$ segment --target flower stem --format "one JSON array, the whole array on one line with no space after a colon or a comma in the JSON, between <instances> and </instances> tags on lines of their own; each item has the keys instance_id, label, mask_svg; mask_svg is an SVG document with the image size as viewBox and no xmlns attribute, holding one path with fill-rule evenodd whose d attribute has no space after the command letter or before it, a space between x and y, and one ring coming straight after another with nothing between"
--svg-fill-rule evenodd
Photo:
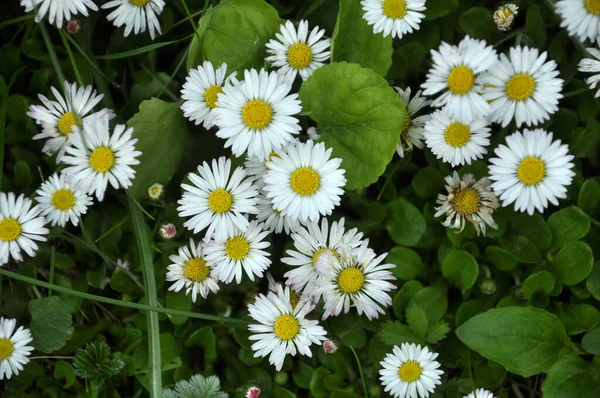
<instances>
[{"instance_id":1,"label":"flower stem","mask_svg":"<svg viewBox=\"0 0 600 398\"><path fill-rule=\"evenodd\" d=\"M363 370L361 365L360 360L356 352L352 346L349 346L349 347L353 354L356 360L360 375L364 394L364 398L368 398L368 392L365 378Z\"/></svg>"},{"instance_id":2,"label":"flower stem","mask_svg":"<svg viewBox=\"0 0 600 398\"><path fill-rule=\"evenodd\" d=\"M565 93L567 94L564 94L563 98L567 98L589 91L589 89L587 86Z\"/></svg>"},{"instance_id":3,"label":"flower stem","mask_svg":"<svg viewBox=\"0 0 600 398\"><path fill-rule=\"evenodd\" d=\"M45 23L44 21L40 21L38 25L42 34L43 39L46 47L52 64L59 81L61 88L66 80L64 75L53 45Z\"/></svg>"},{"instance_id":4,"label":"flower stem","mask_svg":"<svg viewBox=\"0 0 600 398\"><path fill-rule=\"evenodd\" d=\"M52 284L54 283L55 260L55 245L51 246L51 259L50 266L49 283ZM52 296L52 289L48 289L48 297Z\"/></svg>"},{"instance_id":5,"label":"flower stem","mask_svg":"<svg viewBox=\"0 0 600 398\"><path fill-rule=\"evenodd\" d=\"M64 32L62 29L59 29L59 33L68 55L74 71L78 83L80 87L84 87L85 85L82 78L71 48Z\"/></svg>"}]
</instances>

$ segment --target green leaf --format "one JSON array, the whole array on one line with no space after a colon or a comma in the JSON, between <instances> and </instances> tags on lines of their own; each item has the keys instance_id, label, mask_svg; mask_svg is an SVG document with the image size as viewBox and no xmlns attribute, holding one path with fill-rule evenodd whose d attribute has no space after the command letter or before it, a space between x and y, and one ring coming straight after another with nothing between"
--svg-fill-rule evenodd
<instances>
[{"instance_id":1,"label":"green leaf","mask_svg":"<svg viewBox=\"0 0 600 398\"><path fill-rule=\"evenodd\" d=\"M198 329L190 335L185 344L186 347L193 347L195 346L202 347L204 351L204 356L205 364L207 365L213 362L217 359L216 344L216 339L214 333L210 327L204 327Z\"/></svg>"},{"instance_id":2,"label":"green leaf","mask_svg":"<svg viewBox=\"0 0 600 398\"><path fill-rule=\"evenodd\" d=\"M227 63L229 72L253 68L261 68L264 64L266 44L275 34L279 29L281 22L275 9L263 0L231 0L227 2L223 2L201 18L198 27L198 35L194 35L188 54L187 63L188 71L206 59L216 65Z\"/></svg>"},{"instance_id":3,"label":"green leaf","mask_svg":"<svg viewBox=\"0 0 600 398\"><path fill-rule=\"evenodd\" d=\"M457 337L469 347L487 359L500 363L510 372L526 377L548 371L551 365L558 360L560 351L570 342L562 324L556 316L543 310L531 307L507 307L494 309L475 316L467 321L456 330Z\"/></svg>"},{"instance_id":4,"label":"green leaf","mask_svg":"<svg viewBox=\"0 0 600 398\"><path fill-rule=\"evenodd\" d=\"M138 159L141 165L136 168L136 176L129 190L132 196L139 198L145 197L150 186L155 183L166 184L179 166L188 135L186 123L178 103L169 103L155 98L141 103L139 112L128 121L128 125L134 128L134 137L138 139L136 149L143 153Z\"/></svg>"},{"instance_id":5,"label":"green leaf","mask_svg":"<svg viewBox=\"0 0 600 398\"><path fill-rule=\"evenodd\" d=\"M426 287L416 292L409 302L409 305L417 305L423 308L427 313L430 322L437 322L443 317L446 312L448 306L447 289L444 285L438 284L440 285Z\"/></svg>"},{"instance_id":6,"label":"green leaf","mask_svg":"<svg viewBox=\"0 0 600 398\"><path fill-rule=\"evenodd\" d=\"M600 311L591 305L587 304L581 304L570 307L566 312L561 314L559 318L565 327L566 331L569 336L578 334L589 331L597 325L600 320Z\"/></svg>"},{"instance_id":7,"label":"green leaf","mask_svg":"<svg viewBox=\"0 0 600 398\"><path fill-rule=\"evenodd\" d=\"M412 298L419 290L423 289L423 285L418 280L413 280L405 283L397 293L394 297L393 302L393 311L397 318L403 318L405 310L409 302Z\"/></svg>"},{"instance_id":8,"label":"green leaf","mask_svg":"<svg viewBox=\"0 0 600 398\"><path fill-rule=\"evenodd\" d=\"M590 117L586 127L579 135L575 141L572 151L576 157L585 158L596 156L598 148L598 144L600 143L600 123L595 117Z\"/></svg>"},{"instance_id":9,"label":"green leaf","mask_svg":"<svg viewBox=\"0 0 600 398\"><path fill-rule=\"evenodd\" d=\"M578 207L585 212L591 215L596 211L600 202L600 184L597 178L588 178L581 187L578 197L577 204Z\"/></svg>"},{"instance_id":10,"label":"green leaf","mask_svg":"<svg viewBox=\"0 0 600 398\"><path fill-rule=\"evenodd\" d=\"M543 398L564 398L568 397L587 398L597 398L600 394L600 365L596 362L587 362L577 357L568 357L562 359L554 364L550 369L542 386Z\"/></svg>"},{"instance_id":11,"label":"green leaf","mask_svg":"<svg viewBox=\"0 0 600 398\"><path fill-rule=\"evenodd\" d=\"M506 271L510 271L515 269L519 263L512 253L502 248L495 246L487 246L485 252L485 256L486 260L496 267L499 270Z\"/></svg>"},{"instance_id":12,"label":"green leaf","mask_svg":"<svg viewBox=\"0 0 600 398\"><path fill-rule=\"evenodd\" d=\"M532 301L535 293L542 293L548 295L553 291L555 284L554 278L550 272L546 271L542 271L531 275L525 280L522 287L522 291L525 297L530 301Z\"/></svg>"},{"instance_id":13,"label":"green leaf","mask_svg":"<svg viewBox=\"0 0 600 398\"><path fill-rule=\"evenodd\" d=\"M356 63L366 68L370 68L380 75L385 76L392 62L392 55L393 51L391 34L385 37L381 34L373 34L373 27L363 18L364 12L359 0L340 0L340 7L335 28L332 36L331 53L331 62L337 62L346 61L352 63Z\"/></svg>"},{"instance_id":14,"label":"green leaf","mask_svg":"<svg viewBox=\"0 0 600 398\"><path fill-rule=\"evenodd\" d=\"M449 14L457 10L459 5L459 0L428 0L426 5L427 7L426 11L424 12L426 20L432 20Z\"/></svg>"},{"instance_id":15,"label":"green leaf","mask_svg":"<svg viewBox=\"0 0 600 398\"><path fill-rule=\"evenodd\" d=\"M339 337L342 343L347 346L351 346L355 348L362 348L367 342L367 334L358 321L356 315L352 314L344 314L332 319L330 324L332 332Z\"/></svg>"},{"instance_id":16,"label":"green leaf","mask_svg":"<svg viewBox=\"0 0 600 398\"><path fill-rule=\"evenodd\" d=\"M65 381L63 388L67 389L71 387L75 381L75 377L74 370L72 365L64 361L58 361L55 365L53 375L57 380L64 379Z\"/></svg>"},{"instance_id":17,"label":"green leaf","mask_svg":"<svg viewBox=\"0 0 600 398\"><path fill-rule=\"evenodd\" d=\"M512 220L510 229L517 234L525 236L534 242L542 250L548 249L552 241L552 234L543 217L539 214L535 213L534 215L520 214L516 216Z\"/></svg>"},{"instance_id":18,"label":"green leaf","mask_svg":"<svg viewBox=\"0 0 600 398\"><path fill-rule=\"evenodd\" d=\"M473 7L463 12L460 17L460 28L466 33L475 38L484 39L488 38L489 34L496 28L491 12L485 7Z\"/></svg>"},{"instance_id":19,"label":"green leaf","mask_svg":"<svg viewBox=\"0 0 600 398\"><path fill-rule=\"evenodd\" d=\"M596 355L600 355L600 328L595 329L588 332L584 335L581 343L584 350L592 354Z\"/></svg>"},{"instance_id":20,"label":"green leaf","mask_svg":"<svg viewBox=\"0 0 600 398\"><path fill-rule=\"evenodd\" d=\"M552 232L553 240L551 247L553 249L559 248L567 244L578 240L587 234L591 225L588 217L582 210L577 207L572 206L560 210L550 216L548 220L548 226Z\"/></svg>"},{"instance_id":21,"label":"green leaf","mask_svg":"<svg viewBox=\"0 0 600 398\"><path fill-rule=\"evenodd\" d=\"M387 225L388 231L394 242L408 246L413 246L417 244L426 230L426 221L418 208L404 198L400 198L388 203L390 214Z\"/></svg>"},{"instance_id":22,"label":"green leaf","mask_svg":"<svg viewBox=\"0 0 600 398\"><path fill-rule=\"evenodd\" d=\"M577 241L566 245L562 248L556 257L556 265L555 272L559 281L566 285L574 285L585 279L590 273L592 269L594 259L592 251L588 244L581 241Z\"/></svg>"},{"instance_id":23,"label":"green leaf","mask_svg":"<svg viewBox=\"0 0 600 398\"><path fill-rule=\"evenodd\" d=\"M507 373L503 366L491 361L487 361L487 363L483 363L475 367L474 371L475 377L477 381L481 386L485 388L492 389L502 383L506 377Z\"/></svg>"},{"instance_id":24,"label":"green leaf","mask_svg":"<svg viewBox=\"0 0 600 398\"><path fill-rule=\"evenodd\" d=\"M448 253L445 257L442 264L442 273L445 278L456 287L460 288L463 292L471 288L475 284L479 270L478 263L472 255L465 251L459 250L455 250Z\"/></svg>"},{"instance_id":25,"label":"green leaf","mask_svg":"<svg viewBox=\"0 0 600 398\"><path fill-rule=\"evenodd\" d=\"M413 178L411 183L411 187L420 198L427 199L436 197L438 193L442 192L444 185L444 174L439 169L431 167L425 167L417 172Z\"/></svg>"},{"instance_id":26,"label":"green leaf","mask_svg":"<svg viewBox=\"0 0 600 398\"><path fill-rule=\"evenodd\" d=\"M192 303L191 296L187 295L182 291L178 292L168 291L166 297L167 307L178 310L189 311L192 309ZM174 315L168 315L169 318L174 325L179 325L183 324L187 321L188 317L184 316Z\"/></svg>"},{"instance_id":27,"label":"green leaf","mask_svg":"<svg viewBox=\"0 0 600 398\"><path fill-rule=\"evenodd\" d=\"M347 189L352 190L363 188L375 182L382 175L393 156L405 114L405 106L383 78L370 69L362 68L358 65L343 62L326 65L316 70L310 78L302 84L299 95L304 110L310 118L317 122L322 141L333 150L333 156L343 159L342 167L346 169Z\"/></svg>"},{"instance_id":28,"label":"green leaf","mask_svg":"<svg viewBox=\"0 0 600 398\"><path fill-rule=\"evenodd\" d=\"M506 244L507 249L516 257L518 261L525 263L538 263L541 259L541 254L540 250L536 244L530 239L524 236L520 235L512 235L507 239Z\"/></svg>"},{"instance_id":29,"label":"green leaf","mask_svg":"<svg viewBox=\"0 0 600 398\"><path fill-rule=\"evenodd\" d=\"M526 16L526 23L527 31L529 35L533 40L535 46L539 48L543 48L546 41L546 31L544 26L544 22L538 6L533 4L528 10Z\"/></svg>"},{"instance_id":30,"label":"green leaf","mask_svg":"<svg viewBox=\"0 0 600 398\"><path fill-rule=\"evenodd\" d=\"M386 344L392 346L396 345L399 346L403 343L410 343L421 344L423 340L413 333L408 326L404 325L397 321L393 322L390 321L384 324L383 323L381 330L378 334L381 340Z\"/></svg>"},{"instance_id":31,"label":"green leaf","mask_svg":"<svg viewBox=\"0 0 600 398\"><path fill-rule=\"evenodd\" d=\"M32 174L29 165L24 161L20 160L15 163L14 169L14 174L13 183L15 187L21 190L28 186L32 181Z\"/></svg>"},{"instance_id":32,"label":"green leaf","mask_svg":"<svg viewBox=\"0 0 600 398\"><path fill-rule=\"evenodd\" d=\"M593 295L595 299L600 301L600 262L596 262L591 271L586 281L586 286L588 291Z\"/></svg>"},{"instance_id":33,"label":"green leaf","mask_svg":"<svg viewBox=\"0 0 600 398\"><path fill-rule=\"evenodd\" d=\"M31 314L31 332L33 339L33 346L38 350L48 353L60 350L73 335L72 317L63 301L56 296L33 300L29 302L29 310Z\"/></svg>"},{"instance_id":34,"label":"green leaf","mask_svg":"<svg viewBox=\"0 0 600 398\"><path fill-rule=\"evenodd\" d=\"M395 264L397 266L392 271L397 278L401 280L412 280L424 274L425 270L421 259L418 253L411 249L397 246L391 249L386 259L387 263Z\"/></svg>"},{"instance_id":35,"label":"green leaf","mask_svg":"<svg viewBox=\"0 0 600 398\"><path fill-rule=\"evenodd\" d=\"M406 310L406 322L410 330L423 341L424 341L426 335L427 335L429 324L427 314L424 309L417 305L411 305Z\"/></svg>"},{"instance_id":36,"label":"green leaf","mask_svg":"<svg viewBox=\"0 0 600 398\"><path fill-rule=\"evenodd\" d=\"M448 323L444 321L440 321L430 325L425 340L430 344L438 344L441 340L445 339L450 330Z\"/></svg>"}]
</instances>

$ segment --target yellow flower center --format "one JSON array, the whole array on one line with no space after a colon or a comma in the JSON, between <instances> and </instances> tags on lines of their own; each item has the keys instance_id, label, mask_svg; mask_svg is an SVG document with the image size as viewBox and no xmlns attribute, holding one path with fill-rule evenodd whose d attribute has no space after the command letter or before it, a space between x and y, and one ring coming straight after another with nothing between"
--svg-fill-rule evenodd
<instances>
[{"instance_id":1,"label":"yellow flower center","mask_svg":"<svg viewBox=\"0 0 600 398\"><path fill-rule=\"evenodd\" d=\"M272 118L273 111L271 106L267 102L263 100L250 100L244 105L242 112L242 117L245 124L252 129L256 130L260 130L264 128L271 122Z\"/></svg>"},{"instance_id":2,"label":"yellow flower center","mask_svg":"<svg viewBox=\"0 0 600 398\"><path fill-rule=\"evenodd\" d=\"M115 159L114 152L110 148L105 146L102 146L97 148L91 153L89 161L91 167L98 172L103 173L111 169L115 163Z\"/></svg>"},{"instance_id":3,"label":"yellow flower center","mask_svg":"<svg viewBox=\"0 0 600 398\"><path fill-rule=\"evenodd\" d=\"M274 325L274 331L277 336L282 340L287 341L293 339L299 332L300 326L296 318L288 314L285 314L278 317Z\"/></svg>"},{"instance_id":4,"label":"yellow flower center","mask_svg":"<svg viewBox=\"0 0 600 398\"><path fill-rule=\"evenodd\" d=\"M399 369L398 374L399 378L404 382L408 383L416 381L419 379L422 373L422 368L415 360L410 360L403 363Z\"/></svg>"},{"instance_id":5,"label":"yellow flower center","mask_svg":"<svg viewBox=\"0 0 600 398\"><path fill-rule=\"evenodd\" d=\"M506 19L511 18L509 17L513 16L513 12L507 7L506 7L499 9L499 15L500 13L502 17Z\"/></svg>"},{"instance_id":6,"label":"yellow flower center","mask_svg":"<svg viewBox=\"0 0 600 398\"><path fill-rule=\"evenodd\" d=\"M224 189L217 189L210 193L208 200L208 205L212 211L219 214L224 213L230 210L232 206L233 199L230 193Z\"/></svg>"},{"instance_id":7,"label":"yellow flower center","mask_svg":"<svg viewBox=\"0 0 600 398\"><path fill-rule=\"evenodd\" d=\"M459 122L452 122L447 128L444 134L445 139L448 144L452 146L457 148L462 147L467 144L470 140L471 132L469 127Z\"/></svg>"},{"instance_id":8,"label":"yellow flower center","mask_svg":"<svg viewBox=\"0 0 600 398\"><path fill-rule=\"evenodd\" d=\"M464 187L456 190L454 198L450 202L455 210L462 215L466 215L475 213L479 210L480 206L480 194L474 188L470 187Z\"/></svg>"},{"instance_id":9,"label":"yellow flower center","mask_svg":"<svg viewBox=\"0 0 600 398\"><path fill-rule=\"evenodd\" d=\"M522 101L530 97L534 92L536 87L536 83L532 76L527 74L521 73L512 77L508 82L506 86L506 93L508 97L514 101Z\"/></svg>"},{"instance_id":10,"label":"yellow flower center","mask_svg":"<svg viewBox=\"0 0 600 398\"><path fill-rule=\"evenodd\" d=\"M338 279L338 284L340 289L343 293L352 294L357 292L364 286L365 278L363 272L357 268L351 267L352 268L347 268L340 272Z\"/></svg>"},{"instance_id":11,"label":"yellow flower center","mask_svg":"<svg viewBox=\"0 0 600 398\"><path fill-rule=\"evenodd\" d=\"M207 88L204 94L204 99L207 104L210 108L217 108L216 101L217 103L218 95L224 92L221 86L218 85L214 85Z\"/></svg>"},{"instance_id":12,"label":"yellow flower center","mask_svg":"<svg viewBox=\"0 0 600 398\"><path fill-rule=\"evenodd\" d=\"M310 63L312 59L312 49L305 43L299 42L295 43L288 48L287 54L287 58L289 65L295 69L303 69L307 67Z\"/></svg>"},{"instance_id":13,"label":"yellow flower center","mask_svg":"<svg viewBox=\"0 0 600 398\"><path fill-rule=\"evenodd\" d=\"M5 241L13 241L17 239L20 235L22 230L20 225L15 219L11 218L6 218L0 221L0 240Z\"/></svg>"},{"instance_id":14,"label":"yellow flower center","mask_svg":"<svg viewBox=\"0 0 600 398\"><path fill-rule=\"evenodd\" d=\"M408 130L412 121L411 117L407 110L405 114L405 118L401 128L401 135L403 136L407 136L408 132Z\"/></svg>"},{"instance_id":15,"label":"yellow flower center","mask_svg":"<svg viewBox=\"0 0 600 398\"><path fill-rule=\"evenodd\" d=\"M245 258L248 254L250 247L248 241L244 237L239 236L228 239L225 246L225 250L228 257L234 260L241 260Z\"/></svg>"},{"instance_id":16,"label":"yellow flower center","mask_svg":"<svg viewBox=\"0 0 600 398\"><path fill-rule=\"evenodd\" d=\"M326 247L323 247L314 252L312 259L312 265L315 266L320 256L325 253L328 253L332 255L337 259L339 259L339 257L338 253Z\"/></svg>"},{"instance_id":17,"label":"yellow flower center","mask_svg":"<svg viewBox=\"0 0 600 398\"><path fill-rule=\"evenodd\" d=\"M129 0L129 2L133 5L138 7L142 7L148 4L150 0Z\"/></svg>"},{"instance_id":18,"label":"yellow flower center","mask_svg":"<svg viewBox=\"0 0 600 398\"><path fill-rule=\"evenodd\" d=\"M53 195L51 200L52 206L59 210L64 211L70 210L74 206L76 199L72 191L68 189L58 189Z\"/></svg>"},{"instance_id":19,"label":"yellow flower center","mask_svg":"<svg viewBox=\"0 0 600 398\"><path fill-rule=\"evenodd\" d=\"M194 282L200 282L206 279L210 272L210 268L206 264L204 260L200 258L194 258L187 261L184 266L184 274L186 278Z\"/></svg>"},{"instance_id":20,"label":"yellow flower center","mask_svg":"<svg viewBox=\"0 0 600 398\"><path fill-rule=\"evenodd\" d=\"M1 338L0 341L0 360L7 360L11 355L14 349L14 347L12 341L7 338Z\"/></svg>"},{"instance_id":21,"label":"yellow flower center","mask_svg":"<svg viewBox=\"0 0 600 398\"><path fill-rule=\"evenodd\" d=\"M317 172L313 169L309 167L304 167L296 170L292 173L290 180L291 186L294 191L300 195L305 196L310 196L314 194L319 188L320 184L320 178Z\"/></svg>"},{"instance_id":22,"label":"yellow flower center","mask_svg":"<svg viewBox=\"0 0 600 398\"><path fill-rule=\"evenodd\" d=\"M599 15L600 17L600 0L585 0L585 6L587 10L591 13L595 15Z\"/></svg>"},{"instance_id":23,"label":"yellow flower center","mask_svg":"<svg viewBox=\"0 0 600 398\"><path fill-rule=\"evenodd\" d=\"M535 185L543 179L545 175L545 166L542 160L537 157L527 157L522 160L517 170L517 175L519 180L523 183L527 185Z\"/></svg>"},{"instance_id":24,"label":"yellow flower center","mask_svg":"<svg viewBox=\"0 0 600 398\"><path fill-rule=\"evenodd\" d=\"M404 18L407 13L407 5L405 0L384 0L382 6L384 14L388 17L394 19L399 19Z\"/></svg>"},{"instance_id":25,"label":"yellow flower center","mask_svg":"<svg viewBox=\"0 0 600 398\"><path fill-rule=\"evenodd\" d=\"M471 69L464 65L460 65L453 68L449 74L447 80L448 85L451 92L458 95L463 95L469 93L473 87L475 82L475 76Z\"/></svg>"},{"instance_id":26,"label":"yellow flower center","mask_svg":"<svg viewBox=\"0 0 600 398\"><path fill-rule=\"evenodd\" d=\"M59 131L63 136L67 136L68 134L72 133L72 127L75 125L82 128L82 118L77 115L71 112L67 112L59 118L57 123L57 127Z\"/></svg>"}]
</instances>

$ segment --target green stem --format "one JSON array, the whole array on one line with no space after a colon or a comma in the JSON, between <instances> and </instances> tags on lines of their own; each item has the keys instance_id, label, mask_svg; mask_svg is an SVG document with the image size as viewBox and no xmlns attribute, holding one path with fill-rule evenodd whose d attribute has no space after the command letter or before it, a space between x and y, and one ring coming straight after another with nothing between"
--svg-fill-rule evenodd
<instances>
[{"instance_id":1,"label":"green stem","mask_svg":"<svg viewBox=\"0 0 600 398\"><path fill-rule=\"evenodd\" d=\"M386 180L384 184L377 197L377 201L379 201L388 184L389 184L393 176L397 171L402 163L404 159L405 158L400 158L395 165L394 168Z\"/></svg>"},{"instance_id":2,"label":"green stem","mask_svg":"<svg viewBox=\"0 0 600 398\"><path fill-rule=\"evenodd\" d=\"M585 86L587 87L582 87L582 88L571 91L565 94L564 94L563 98L568 98L582 93L586 92L590 90L589 87Z\"/></svg>"},{"instance_id":3,"label":"green stem","mask_svg":"<svg viewBox=\"0 0 600 398\"><path fill-rule=\"evenodd\" d=\"M85 86L75 59L72 51L68 41L64 32L62 29L59 29L59 33L61 37L63 43L65 47L71 63L78 83L80 87L81 87Z\"/></svg>"},{"instance_id":4,"label":"green stem","mask_svg":"<svg viewBox=\"0 0 600 398\"><path fill-rule=\"evenodd\" d=\"M8 100L8 88L7 88L0 104L0 190L2 186L3 169L4 161L4 148L6 125L7 112Z\"/></svg>"},{"instance_id":5,"label":"green stem","mask_svg":"<svg viewBox=\"0 0 600 398\"><path fill-rule=\"evenodd\" d=\"M199 44L201 43L201 40L198 32L197 27L190 11L185 0L181 0L182 5L191 24L194 30L197 39ZM205 0L205 7L203 8L203 12L205 12L208 1L209 0Z\"/></svg>"},{"instance_id":6,"label":"green stem","mask_svg":"<svg viewBox=\"0 0 600 398\"><path fill-rule=\"evenodd\" d=\"M49 283L52 284L54 283L55 260L55 247L54 244L51 248L51 262L50 266ZM48 289L48 296L49 298L52 294L52 289Z\"/></svg>"},{"instance_id":7,"label":"green stem","mask_svg":"<svg viewBox=\"0 0 600 398\"><path fill-rule=\"evenodd\" d=\"M69 35L64 35L67 39L75 48L86 61L93 67L95 72L101 76L107 81L111 83L115 88L120 88L121 85L114 81L102 71L102 70L87 54L77 42L76 40Z\"/></svg>"},{"instance_id":8,"label":"green stem","mask_svg":"<svg viewBox=\"0 0 600 398\"><path fill-rule=\"evenodd\" d=\"M586 213L588 217L590 220L590 222L599 227L600 227L600 221L597 220L588 214Z\"/></svg>"},{"instance_id":9,"label":"green stem","mask_svg":"<svg viewBox=\"0 0 600 398\"><path fill-rule=\"evenodd\" d=\"M49 34L44 21L40 21L38 25L42 34L43 39L45 44L52 64L55 70L55 72L60 82L61 88L66 80L64 75L53 45Z\"/></svg>"},{"instance_id":10,"label":"green stem","mask_svg":"<svg viewBox=\"0 0 600 398\"><path fill-rule=\"evenodd\" d=\"M363 370L358 356L356 352L352 346L349 346L349 347L353 354L356 360L360 375L363 388L364 396L366 398L368 398L368 392L365 378Z\"/></svg>"},{"instance_id":11,"label":"green stem","mask_svg":"<svg viewBox=\"0 0 600 398\"><path fill-rule=\"evenodd\" d=\"M527 31L527 29L526 27L522 27L524 28L517 29L512 32L503 38L493 45L493 48L496 48L507 41L513 38L519 34Z\"/></svg>"},{"instance_id":12,"label":"green stem","mask_svg":"<svg viewBox=\"0 0 600 398\"><path fill-rule=\"evenodd\" d=\"M151 77L164 84L165 82L151 71L148 67L143 64L140 64L141 66L146 72ZM178 102L179 98L173 92L173 91L168 88L168 82L167 84L166 93L173 101Z\"/></svg>"},{"instance_id":13,"label":"green stem","mask_svg":"<svg viewBox=\"0 0 600 398\"><path fill-rule=\"evenodd\" d=\"M475 383L472 372L470 354L471 350L469 349L467 349L467 363L468 371L470 379L472 385L472 389L474 392L476 388Z\"/></svg>"},{"instance_id":14,"label":"green stem","mask_svg":"<svg viewBox=\"0 0 600 398\"><path fill-rule=\"evenodd\" d=\"M34 357L29 357L29 360L46 359L74 359L74 357L72 356L36 356Z\"/></svg>"},{"instance_id":15,"label":"green stem","mask_svg":"<svg viewBox=\"0 0 600 398\"><path fill-rule=\"evenodd\" d=\"M169 79L165 84L159 93L158 92L157 98L160 98L161 96L171 83L173 80L175 76L179 71L183 65L187 58L188 53L191 45L191 41L190 43L186 49L179 62L176 68L171 75Z\"/></svg>"},{"instance_id":16,"label":"green stem","mask_svg":"<svg viewBox=\"0 0 600 398\"><path fill-rule=\"evenodd\" d=\"M34 18L34 14L25 14L25 15L1 22L0 23L0 28L24 21Z\"/></svg>"}]
</instances>

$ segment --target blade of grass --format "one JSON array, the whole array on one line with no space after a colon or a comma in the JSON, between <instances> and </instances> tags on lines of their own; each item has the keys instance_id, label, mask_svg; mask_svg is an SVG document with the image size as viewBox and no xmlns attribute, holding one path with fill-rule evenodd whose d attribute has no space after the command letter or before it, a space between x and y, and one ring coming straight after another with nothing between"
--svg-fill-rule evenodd
<instances>
[{"instance_id":1,"label":"blade of grass","mask_svg":"<svg viewBox=\"0 0 600 398\"><path fill-rule=\"evenodd\" d=\"M129 220L129 214L127 214L127 215L113 226L110 229L97 239L96 238L95 243L99 242L101 240L123 225L123 224Z\"/></svg>"},{"instance_id":2,"label":"blade of grass","mask_svg":"<svg viewBox=\"0 0 600 398\"><path fill-rule=\"evenodd\" d=\"M44 21L40 21L38 25L42 34L43 39L49 55L51 62L54 68L60 83L61 89L66 80L64 75L59 61L57 56L45 23Z\"/></svg>"},{"instance_id":3,"label":"blade of grass","mask_svg":"<svg viewBox=\"0 0 600 398\"><path fill-rule=\"evenodd\" d=\"M50 266L49 283L52 284L54 283L55 261L55 253L56 255L55 247L53 244L51 247L51 261ZM48 297L52 296L52 289L48 289Z\"/></svg>"},{"instance_id":4,"label":"blade of grass","mask_svg":"<svg viewBox=\"0 0 600 398\"><path fill-rule=\"evenodd\" d=\"M103 72L103 71L90 56L87 55L87 54L77 42L77 41L70 36L71 35L66 35L67 40L71 43L80 54L94 69L94 71L101 75L105 79L109 82L116 88L120 88L122 86L113 80Z\"/></svg>"},{"instance_id":5,"label":"blade of grass","mask_svg":"<svg viewBox=\"0 0 600 398\"><path fill-rule=\"evenodd\" d=\"M8 97L8 86L3 96L2 101L0 105L0 190L2 186L3 169L4 161L4 146L6 126L7 111Z\"/></svg>"},{"instance_id":6,"label":"blade of grass","mask_svg":"<svg viewBox=\"0 0 600 398\"><path fill-rule=\"evenodd\" d=\"M72 51L68 41L64 32L62 29L59 29L59 33L62 41L66 49L69 58L73 68L78 83L80 87L81 87L85 86L75 59Z\"/></svg>"},{"instance_id":7,"label":"blade of grass","mask_svg":"<svg viewBox=\"0 0 600 398\"><path fill-rule=\"evenodd\" d=\"M175 76L179 71L183 65L187 58L187 55L189 51L190 45L191 47L191 41L190 43L186 49L179 62L177 66L169 78L169 79L165 84L157 96L157 98L160 98L161 96L171 83L174 79Z\"/></svg>"},{"instance_id":8,"label":"blade of grass","mask_svg":"<svg viewBox=\"0 0 600 398\"><path fill-rule=\"evenodd\" d=\"M25 15L1 22L0 23L0 28L24 21L34 18L34 14L25 14Z\"/></svg>"},{"instance_id":9,"label":"blade of grass","mask_svg":"<svg viewBox=\"0 0 600 398\"><path fill-rule=\"evenodd\" d=\"M360 360L356 352L352 346L349 346L349 347L353 354L357 363L357 364L359 371L363 388L364 396L366 398L368 398L368 392L365 378L363 370L361 365Z\"/></svg>"},{"instance_id":10,"label":"blade of grass","mask_svg":"<svg viewBox=\"0 0 600 398\"><path fill-rule=\"evenodd\" d=\"M96 56L96 59L103 60L113 60L117 59L128 58L132 56L143 54L160 48L184 41L189 39L195 34L191 34L187 36L176 40L158 43L154 43L146 46L141 47L131 50L119 53L102 55Z\"/></svg>"}]
</instances>

